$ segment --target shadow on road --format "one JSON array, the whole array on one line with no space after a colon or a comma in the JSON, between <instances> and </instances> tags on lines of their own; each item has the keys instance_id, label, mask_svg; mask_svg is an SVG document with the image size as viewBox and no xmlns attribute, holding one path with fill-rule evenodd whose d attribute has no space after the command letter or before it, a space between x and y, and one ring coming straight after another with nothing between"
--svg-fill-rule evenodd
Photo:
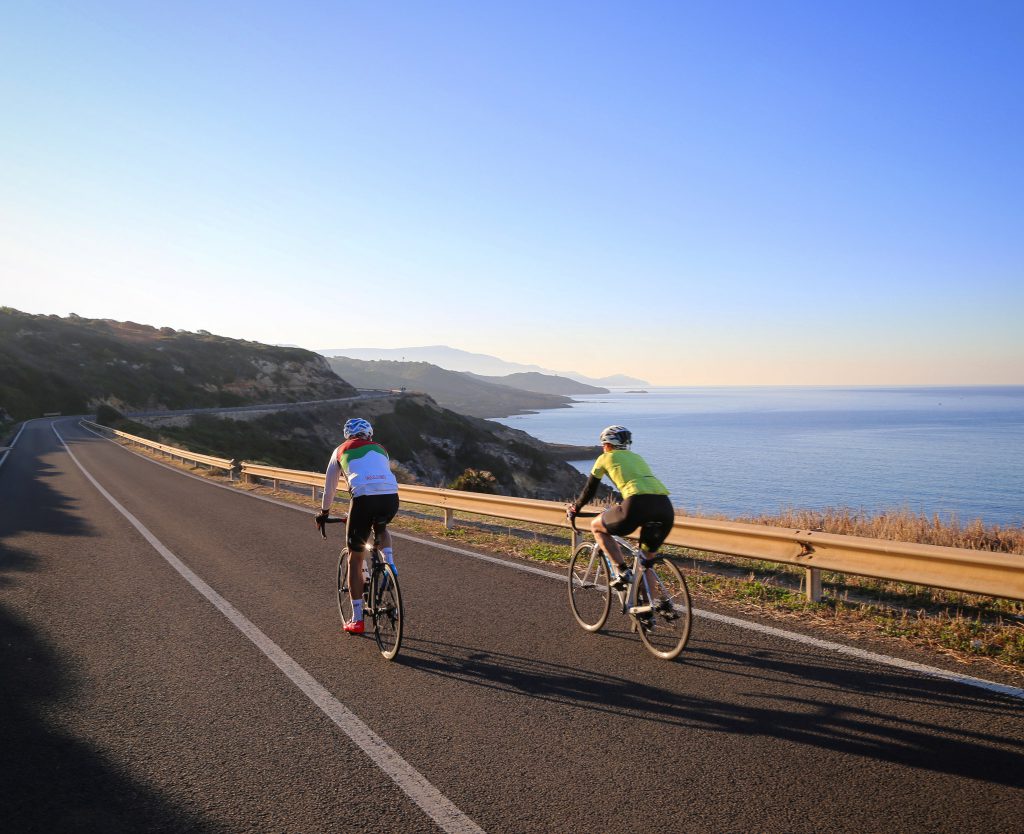
<instances>
[{"instance_id":1,"label":"shadow on road","mask_svg":"<svg viewBox=\"0 0 1024 834\"><path fill-rule=\"evenodd\" d=\"M45 832L200 832L216 830L206 825L201 817L174 804L131 778L120 766L83 739L73 737L56 725L55 717L61 710L74 709L76 684L58 654L26 623L0 604L0 667L3 671L3 684L0 688L0 796L4 831ZM26 558L0 545L0 566Z\"/></svg>"},{"instance_id":2,"label":"shadow on road","mask_svg":"<svg viewBox=\"0 0 1024 834\"><path fill-rule=\"evenodd\" d=\"M0 599L0 830L16 832L202 832L216 830L200 817L131 778L122 765L96 748L88 739L77 738L60 726L60 715L70 715L81 700L70 658L63 658L52 635L38 625L67 612L48 612L41 596L41 584L60 580L42 575L55 567L44 563L42 551L55 562L63 558L77 558L93 534L87 523L75 513L74 501L53 485L60 471L37 456L20 458L16 480L12 459L7 462L0 503L0 588L6 592ZM79 540L69 545L67 537ZM24 615L14 609L24 607Z\"/></svg>"},{"instance_id":3,"label":"shadow on road","mask_svg":"<svg viewBox=\"0 0 1024 834\"><path fill-rule=\"evenodd\" d=\"M743 646L691 649L683 662L697 673L737 675L751 684L746 692L734 687L736 698L730 701L688 695L629 679L515 655L486 652L467 645L415 639L403 647L402 663L411 669L505 692L556 703L572 709L595 711L684 728L745 735L758 735L1013 787L1024 787L1024 742L1016 739L891 715L870 708L840 703L851 692L913 704L912 712L918 716L935 707L984 712L987 717L1019 721L1021 704L986 695L973 696L968 690L952 693L948 683L855 662L846 665L818 664L810 654L787 654L771 651L752 652ZM765 704L768 688L787 684L796 697L772 697L770 706L743 705L748 698Z\"/></svg>"}]
</instances>

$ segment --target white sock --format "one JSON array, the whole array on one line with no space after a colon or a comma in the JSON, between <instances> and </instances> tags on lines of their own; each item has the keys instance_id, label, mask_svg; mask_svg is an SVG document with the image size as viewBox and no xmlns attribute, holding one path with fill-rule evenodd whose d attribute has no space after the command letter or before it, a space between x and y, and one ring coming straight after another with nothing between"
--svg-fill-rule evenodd
<instances>
[{"instance_id":1,"label":"white sock","mask_svg":"<svg viewBox=\"0 0 1024 834\"><path fill-rule=\"evenodd\" d=\"M363 614L362 607L363 603L362 599L352 600L353 610L353 620L358 621L363 619Z\"/></svg>"}]
</instances>

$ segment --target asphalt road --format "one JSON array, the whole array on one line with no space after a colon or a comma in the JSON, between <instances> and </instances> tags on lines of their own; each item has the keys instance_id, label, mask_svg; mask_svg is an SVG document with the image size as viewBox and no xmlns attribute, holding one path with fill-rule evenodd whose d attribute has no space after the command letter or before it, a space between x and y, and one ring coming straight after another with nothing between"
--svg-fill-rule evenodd
<instances>
[{"instance_id":1,"label":"asphalt road","mask_svg":"<svg viewBox=\"0 0 1024 834\"><path fill-rule=\"evenodd\" d=\"M333 595L340 527L324 543L306 513L221 488L141 458L64 420L30 422L0 468L0 823L2 831L389 832L615 832L1024 831L1024 699L939 679L707 618L696 618L692 642L680 660L669 664L650 657L614 612L605 633L587 635L571 619L562 582L411 539L395 541L408 623L400 660L383 662L371 638L341 634Z\"/></svg>"}]
</instances>

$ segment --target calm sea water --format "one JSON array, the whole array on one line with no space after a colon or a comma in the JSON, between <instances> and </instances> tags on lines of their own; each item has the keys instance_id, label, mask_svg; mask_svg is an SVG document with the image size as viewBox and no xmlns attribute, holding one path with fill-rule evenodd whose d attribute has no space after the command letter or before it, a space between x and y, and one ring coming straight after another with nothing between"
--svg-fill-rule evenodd
<instances>
[{"instance_id":1,"label":"calm sea water","mask_svg":"<svg viewBox=\"0 0 1024 834\"><path fill-rule=\"evenodd\" d=\"M722 513L732 516L775 513L783 509L841 507L874 512L901 508L967 521L979 518L988 523L1017 526L1024 523L1024 386L1005 387L907 388L652 388L645 394L614 391L610 394L579 397L575 406L498 420L549 442L595 444L601 429L615 423L627 426L634 434L633 449L644 456L671 491L675 505L692 512ZM592 461L574 463L582 471L588 471Z\"/></svg>"}]
</instances>

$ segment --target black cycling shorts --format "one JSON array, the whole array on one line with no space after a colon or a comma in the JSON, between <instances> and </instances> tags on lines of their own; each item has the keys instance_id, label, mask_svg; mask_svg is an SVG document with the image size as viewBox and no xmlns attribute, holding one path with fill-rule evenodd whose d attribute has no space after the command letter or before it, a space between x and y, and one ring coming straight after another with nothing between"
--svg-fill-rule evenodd
<instances>
[{"instance_id":1,"label":"black cycling shorts","mask_svg":"<svg viewBox=\"0 0 1024 834\"><path fill-rule=\"evenodd\" d=\"M371 531L379 534L394 517L399 507L399 497L397 493L365 495L353 498L350 505L347 524L347 545L350 551L362 551L370 539Z\"/></svg>"},{"instance_id":2,"label":"black cycling shorts","mask_svg":"<svg viewBox=\"0 0 1024 834\"><path fill-rule=\"evenodd\" d=\"M668 496L653 494L641 494L626 498L622 503L609 508L603 512L601 518L609 533L619 536L627 536L643 525L649 522L660 522L661 526L656 528L648 528L641 531L640 541L648 551L656 551L662 544L674 525L675 515L674 508Z\"/></svg>"}]
</instances>

